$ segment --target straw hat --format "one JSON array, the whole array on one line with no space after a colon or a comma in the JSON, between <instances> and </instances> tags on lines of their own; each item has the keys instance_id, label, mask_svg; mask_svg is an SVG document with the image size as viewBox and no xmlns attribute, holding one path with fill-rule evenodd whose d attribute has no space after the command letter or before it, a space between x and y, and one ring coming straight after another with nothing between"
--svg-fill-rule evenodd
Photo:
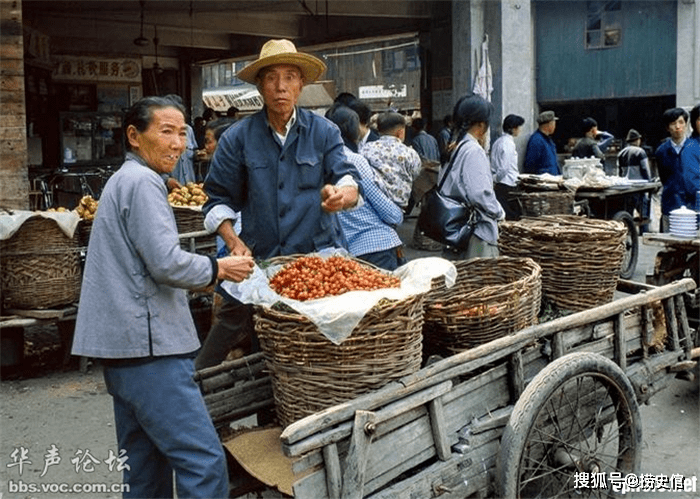
<instances>
[{"instance_id":1,"label":"straw hat","mask_svg":"<svg viewBox=\"0 0 700 499\"><path fill-rule=\"evenodd\" d=\"M291 41L284 39L279 40L270 40L263 45L258 59L245 67L237 73L237 77L244 82L255 84L255 79L259 71L265 67L277 64L290 64L299 67L306 83L310 83L316 81L326 69L325 63L314 56L305 53L297 52L295 45Z\"/></svg>"}]
</instances>

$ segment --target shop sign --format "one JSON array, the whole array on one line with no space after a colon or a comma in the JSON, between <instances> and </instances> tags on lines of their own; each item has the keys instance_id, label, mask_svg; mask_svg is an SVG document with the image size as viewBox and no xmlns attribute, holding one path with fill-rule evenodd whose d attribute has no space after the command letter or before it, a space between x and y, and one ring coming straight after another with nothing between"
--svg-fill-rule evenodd
<instances>
[{"instance_id":1,"label":"shop sign","mask_svg":"<svg viewBox=\"0 0 700 499\"><path fill-rule=\"evenodd\" d=\"M65 80L87 82L118 82L141 83L141 65L139 59L125 58L113 58L70 56L54 56L55 67L52 77L54 81Z\"/></svg>"},{"instance_id":2,"label":"shop sign","mask_svg":"<svg viewBox=\"0 0 700 499\"><path fill-rule=\"evenodd\" d=\"M382 99L406 97L407 95L407 85L403 84L404 85L390 85L384 86L385 85L359 86L359 99Z\"/></svg>"}]
</instances>

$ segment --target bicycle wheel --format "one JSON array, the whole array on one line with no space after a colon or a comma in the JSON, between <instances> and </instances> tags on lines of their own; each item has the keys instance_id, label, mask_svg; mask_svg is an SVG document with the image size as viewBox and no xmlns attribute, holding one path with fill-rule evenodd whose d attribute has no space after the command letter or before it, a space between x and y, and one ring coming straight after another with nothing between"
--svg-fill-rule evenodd
<instances>
[{"instance_id":1,"label":"bicycle wheel","mask_svg":"<svg viewBox=\"0 0 700 499\"><path fill-rule=\"evenodd\" d=\"M497 484L503 497L511 498L540 497L607 497L611 488L577 488L575 473L605 474L606 480L611 472L618 472L625 476L638 470L641 462L641 426L639 410L631 383L619 367L610 360L597 354L581 352L569 354L551 363L534 378L517 402L502 437L497 466Z\"/></svg>"}]
</instances>

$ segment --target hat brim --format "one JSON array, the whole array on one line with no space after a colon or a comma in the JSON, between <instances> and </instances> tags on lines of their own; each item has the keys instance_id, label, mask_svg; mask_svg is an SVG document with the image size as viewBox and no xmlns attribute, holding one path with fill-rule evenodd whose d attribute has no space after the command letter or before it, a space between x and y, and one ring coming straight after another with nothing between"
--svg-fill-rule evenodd
<instances>
[{"instance_id":1,"label":"hat brim","mask_svg":"<svg viewBox=\"0 0 700 499\"><path fill-rule=\"evenodd\" d=\"M305 53L295 52L297 53L283 53L270 56L259 59L248 65L238 72L236 76L241 80L248 83L255 84L257 75L261 69L272 65L281 64L288 64L297 66L301 70L305 83L311 83L316 81L323 73L326 69L325 63L316 57Z\"/></svg>"}]
</instances>

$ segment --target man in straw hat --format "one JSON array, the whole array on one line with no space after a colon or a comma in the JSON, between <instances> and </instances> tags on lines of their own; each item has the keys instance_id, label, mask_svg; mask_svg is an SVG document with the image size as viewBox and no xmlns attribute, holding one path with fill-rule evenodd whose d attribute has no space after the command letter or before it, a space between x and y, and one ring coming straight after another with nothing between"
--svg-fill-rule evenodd
<instances>
[{"instance_id":1,"label":"man in straw hat","mask_svg":"<svg viewBox=\"0 0 700 499\"><path fill-rule=\"evenodd\" d=\"M334 213L355 207L360 199L358 192L359 175L344 153L342 139L338 128L328 120L296 106L304 84L316 81L326 68L324 62L309 54L298 52L293 43L287 40L270 40L262 47L259 58L237 73L239 79L256 85L264 101L262 110L236 123L220 137L204 187L209 198L204 207L207 228L216 229L232 255L251 255L261 259L284 255L311 253L324 248L342 246L342 237ZM252 307L236 300L236 289L218 287L227 300L221 309L196 361L197 369L218 364L235 345L252 337ZM236 211L241 211L242 229L239 237L232 226Z\"/></svg>"}]
</instances>

